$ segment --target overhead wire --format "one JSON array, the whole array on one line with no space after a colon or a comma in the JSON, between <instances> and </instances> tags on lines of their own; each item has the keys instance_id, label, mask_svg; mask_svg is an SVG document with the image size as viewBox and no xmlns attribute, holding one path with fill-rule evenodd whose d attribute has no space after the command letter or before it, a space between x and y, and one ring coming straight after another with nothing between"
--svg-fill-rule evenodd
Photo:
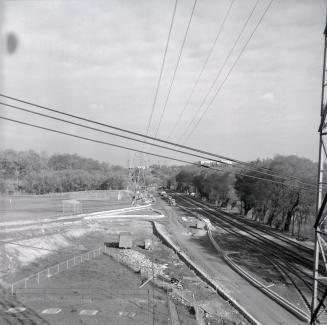
<instances>
[{"instance_id":1,"label":"overhead wire","mask_svg":"<svg viewBox=\"0 0 327 325\"><path fill-rule=\"evenodd\" d=\"M229 15L233 5L234 4L236 0L232 0L224 16L223 20L219 26L216 36L213 42L212 43L210 48L204 61L201 69L197 77L189 95L176 121L167 139L170 139L171 137L174 133L186 110L187 109L195 91L208 64L210 58L216 46L218 39L219 39Z\"/></svg>"},{"instance_id":2,"label":"overhead wire","mask_svg":"<svg viewBox=\"0 0 327 325\"><path fill-rule=\"evenodd\" d=\"M225 83L235 67L248 45L262 21L272 4L274 0L271 0L261 16L247 41L245 43L238 55L236 59L229 70L222 82L219 86L211 100L209 102L206 108L202 113L200 117L187 136L183 142L184 143L188 140L195 130L203 118L204 116L212 105L220 91L223 87Z\"/></svg>"},{"instance_id":3,"label":"overhead wire","mask_svg":"<svg viewBox=\"0 0 327 325\"><path fill-rule=\"evenodd\" d=\"M19 124L39 129L51 132L68 136L79 139L85 140L91 142L105 145L118 148L123 149L129 150L162 158L185 163L205 168L222 172L225 172L225 170L220 168L210 167L212 166L201 165L198 163L188 161L184 159L181 159L174 157L167 156L145 151L130 147L120 145L87 137L74 134L34 124L2 116L0 116L0 120L1 119L13 122ZM232 171L231 173L237 175L241 175L249 178L258 179L273 183L282 185L288 187L293 187L313 192L313 188L312 190L306 187L301 186L297 185L287 184L286 183L256 176Z\"/></svg>"},{"instance_id":4,"label":"overhead wire","mask_svg":"<svg viewBox=\"0 0 327 325\"><path fill-rule=\"evenodd\" d=\"M162 110L156 130L153 137L157 137L163 118L164 117L168 102L175 80L176 75L179 65L181 61L182 54L185 46L186 41L189 31L191 23L193 18L196 5L198 0L194 0L194 1L190 17L189 18L188 24L185 32L181 47L179 53L177 61L174 69L173 76L170 83L169 89L167 95L165 99L164 106Z\"/></svg>"},{"instance_id":5,"label":"overhead wire","mask_svg":"<svg viewBox=\"0 0 327 325\"><path fill-rule=\"evenodd\" d=\"M52 119L61 122L88 129L94 131L100 132L106 134L122 138L128 140L142 143L143 145L147 143L147 141L138 139L123 135L93 127L63 119L46 114L38 112L33 111L28 109L5 103L1 102L0 101L0 105L10 108L40 116ZM226 165L226 162L209 157L180 150L153 143L151 146L157 147L163 149L168 150L187 155L212 161L217 163L221 163ZM275 177L286 180L288 180L288 177L277 175L273 177ZM250 171L254 171L248 168L234 165L234 167L244 169ZM257 171L257 172L265 175L274 176L270 174L262 171Z\"/></svg>"},{"instance_id":6,"label":"overhead wire","mask_svg":"<svg viewBox=\"0 0 327 325\"><path fill-rule=\"evenodd\" d=\"M70 133L58 130L53 129L46 127L30 123L2 116L0 116L0 120L1 119L17 123L23 125L29 126L35 128L44 130L49 131L55 133L64 135L80 139L96 143L110 146L122 149L130 150L136 152L140 153L147 154L161 158L173 160L180 162L186 163L190 163L188 161L176 158L158 154L153 153L138 149L108 142L90 138L88 137L77 135ZM193 164L198 165L197 163L193 163Z\"/></svg>"},{"instance_id":7,"label":"overhead wire","mask_svg":"<svg viewBox=\"0 0 327 325\"><path fill-rule=\"evenodd\" d=\"M264 167L253 166L253 164L241 161L236 159L213 153L208 152L203 150L179 144L169 141L156 138L136 132L114 126L85 118L57 110L44 106L37 104L31 102L6 95L0 93L0 97L2 97L23 103L52 112L84 121L105 127L106 127L144 138L181 148L199 153L215 157L220 159L225 160L242 165L246 166L252 169L252 170L261 172L266 171L270 176L287 178L290 180L296 180L305 185L306 183L294 176L287 176L281 175L271 171L271 169ZM13 105L2 103L2 105L18 109L18 107ZM106 133L117 136L123 136L119 134L115 134L111 132ZM307 184L311 186L317 186L314 184ZM30 110L19 108L22 110L28 111ZM78 125L74 122L70 123L73 124ZM77 126L82 126L81 124Z\"/></svg>"},{"instance_id":8,"label":"overhead wire","mask_svg":"<svg viewBox=\"0 0 327 325\"><path fill-rule=\"evenodd\" d=\"M146 135L148 135L153 116L157 102L160 87L163 73L167 55L168 50L171 36L172 29L174 24L175 17L178 0L175 0L175 5L174 5L172 17L170 23L168 35L166 43L163 57L162 61L159 75L156 87L155 94L153 102L151 109L151 111L146 127Z\"/></svg>"},{"instance_id":9,"label":"overhead wire","mask_svg":"<svg viewBox=\"0 0 327 325\"><path fill-rule=\"evenodd\" d=\"M61 251L53 249L49 249L35 246L31 245L21 244L16 242L3 240L0 240L0 243L9 244L17 246L19 246L27 248L31 248L41 250L53 252L57 252L58 254L58 252L62 253L63 252L61 249Z\"/></svg>"},{"instance_id":10,"label":"overhead wire","mask_svg":"<svg viewBox=\"0 0 327 325\"><path fill-rule=\"evenodd\" d=\"M40 116L52 119L61 122L88 129L94 131L100 132L106 134L122 138L128 140L142 143L143 145L147 143L145 140L142 140L123 135L108 131L97 128L63 119L46 114L38 112L33 111L28 109L5 103L1 102L0 101L0 105L10 108ZM224 161L215 159L211 157L201 155L168 147L154 143L150 145L156 147L163 149L168 150L187 155L208 160L219 163L226 164ZM278 176L279 178L288 179L282 176ZM261 172L262 174L271 175L267 173ZM247 170L252 171L252 168Z\"/></svg>"},{"instance_id":11,"label":"overhead wire","mask_svg":"<svg viewBox=\"0 0 327 325\"><path fill-rule=\"evenodd\" d=\"M94 131L96 131L110 135L133 141L142 143L144 145L147 141L138 139L123 135L93 127L87 125L74 122L56 117L46 114L38 112L33 111L28 109L5 103L1 102L0 101L0 105L18 110L40 116L52 119L61 122L88 129ZM212 161L217 163L221 163L226 165L227 163L222 160L218 160L211 157L201 155L197 154L194 154L190 152L175 149L154 143L150 145L163 149L168 150L187 155ZM286 180L289 180L289 178L281 175L276 175L262 171L234 165L236 167L244 169L248 171L254 171L258 173ZM305 185L315 186L314 184L310 184L302 182Z\"/></svg>"},{"instance_id":12,"label":"overhead wire","mask_svg":"<svg viewBox=\"0 0 327 325\"><path fill-rule=\"evenodd\" d=\"M148 119L146 127L146 135L148 135L152 121L158 98L159 91L166 60L168 50L172 31L175 19L176 12L178 1L179 0L175 0L174 8L173 9L173 13L170 21L169 30L163 56L160 69L159 75L156 86L155 93L151 109L149 118ZM135 157L134 155L133 157L133 161L132 165L134 165ZM142 146L142 151L144 148L144 143ZM142 158L144 160L145 160L143 156Z\"/></svg>"},{"instance_id":13,"label":"overhead wire","mask_svg":"<svg viewBox=\"0 0 327 325\"><path fill-rule=\"evenodd\" d=\"M182 141L182 140L186 135L188 131L188 130L192 125L196 118L198 114L201 110L215 86L228 62L233 53L241 38L245 30L254 14L255 11L260 1L261 0L256 0L256 1L250 13L247 17L247 18L244 22L240 31L231 48L227 54L223 62L217 72L215 77L211 83L211 85L202 99L200 104L197 109L196 109L184 131L180 137L179 142L185 143L186 141Z\"/></svg>"}]
</instances>

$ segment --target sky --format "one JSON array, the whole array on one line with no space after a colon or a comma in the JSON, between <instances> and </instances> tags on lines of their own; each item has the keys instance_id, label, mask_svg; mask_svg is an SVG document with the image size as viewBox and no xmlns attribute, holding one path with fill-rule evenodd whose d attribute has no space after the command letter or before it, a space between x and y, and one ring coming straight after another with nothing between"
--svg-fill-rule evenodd
<instances>
[{"instance_id":1,"label":"sky","mask_svg":"<svg viewBox=\"0 0 327 325\"><path fill-rule=\"evenodd\" d=\"M259 0L249 23L226 64L224 62L257 0L235 0L208 63L179 123L173 128L180 113L185 106L230 4L232 0L198 0L195 9L166 108L158 134L159 138L180 142L194 114L199 108L220 70L220 75L202 108L212 103L190 137L185 140L186 145L245 161L282 155L294 154L317 161L318 134L323 54L323 35L326 11L326 0L274 0L258 28L226 80L222 83L249 38L270 0ZM66 112L140 133L145 133L152 107L174 7L175 0L136 0L0 1L0 87L1 93ZM0 149L47 151L49 153L73 153L125 166L133 156L132 152L23 126L0 119ZM179 0L172 30L157 101L148 135L155 134L176 66L194 0ZM99 140L141 149L141 144L47 119L0 105L0 116L11 118ZM181 156L145 145L147 151L175 157ZM148 156L149 162L170 162ZM41 112L42 110L23 104L19 106ZM1 102L19 104L1 98Z\"/></svg>"}]
</instances>

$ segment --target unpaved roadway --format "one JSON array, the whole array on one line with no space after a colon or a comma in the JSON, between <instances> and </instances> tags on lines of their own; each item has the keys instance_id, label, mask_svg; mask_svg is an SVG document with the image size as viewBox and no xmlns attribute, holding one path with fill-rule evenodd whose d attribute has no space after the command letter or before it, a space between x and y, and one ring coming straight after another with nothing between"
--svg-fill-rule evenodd
<instances>
[{"instance_id":1,"label":"unpaved roadway","mask_svg":"<svg viewBox=\"0 0 327 325\"><path fill-rule=\"evenodd\" d=\"M170 207L165 201L158 199L158 203L165 214L169 217L167 227L173 239L181 248L185 250L190 257L199 264L207 271L209 275L216 279L230 296L231 296L238 302L254 317L264 325L269 325L282 324L284 325L305 324L302 322L260 291L252 286L244 279L224 262L218 255L215 250L208 245L208 249L199 243L197 239L187 234L187 229L177 221L177 214L184 215L184 211L177 207ZM207 239L209 244L209 237Z\"/></svg>"}]
</instances>

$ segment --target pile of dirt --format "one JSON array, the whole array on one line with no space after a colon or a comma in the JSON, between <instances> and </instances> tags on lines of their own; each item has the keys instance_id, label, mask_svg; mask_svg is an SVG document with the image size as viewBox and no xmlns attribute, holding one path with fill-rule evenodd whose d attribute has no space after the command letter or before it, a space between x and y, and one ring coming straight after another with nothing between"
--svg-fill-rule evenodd
<instances>
[{"instance_id":1,"label":"pile of dirt","mask_svg":"<svg viewBox=\"0 0 327 325\"><path fill-rule=\"evenodd\" d=\"M61 231L61 233L57 233L41 235L39 234L32 238L9 241L0 247L0 279L4 275L13 274L19 270L41 259L45 259L50 255L64 254L66 257L69 252L73 253L74 250L80 251L78 239L84 237L88 234L97 230L95 226L84 227L86 226L81 226L79 227L75 227L66 231Z\"/></svg>"}]
</instances>

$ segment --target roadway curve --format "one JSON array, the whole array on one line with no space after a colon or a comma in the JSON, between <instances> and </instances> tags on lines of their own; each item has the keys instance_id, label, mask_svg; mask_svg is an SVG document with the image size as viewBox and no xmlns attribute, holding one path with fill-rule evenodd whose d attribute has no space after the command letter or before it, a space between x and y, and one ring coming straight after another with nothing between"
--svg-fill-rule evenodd
<instances>
[{"instance_id":1,"label":"roadway curve","mask_svg":"<svg viewBox=\"0 0 327 325\"><path fill-rule=\"evenodd\" d=\"M174 240L192 259L203 267L210 276L221 283L221 287L241 305L245 309L254 317L264 325L286 324L284 325L305 324L282 307L256 288L252 286L240 275L226 264L221 256L218 256L215 250L211 245L208 238L209 247L205 247L199 243L193 238L186 233L187 229L178 222L178 214L184 213L178 206L173 208L169 206L166 202L157 200L159 204L169 218L169 223L167 227Z\"/></svg>"}]
</instances>

